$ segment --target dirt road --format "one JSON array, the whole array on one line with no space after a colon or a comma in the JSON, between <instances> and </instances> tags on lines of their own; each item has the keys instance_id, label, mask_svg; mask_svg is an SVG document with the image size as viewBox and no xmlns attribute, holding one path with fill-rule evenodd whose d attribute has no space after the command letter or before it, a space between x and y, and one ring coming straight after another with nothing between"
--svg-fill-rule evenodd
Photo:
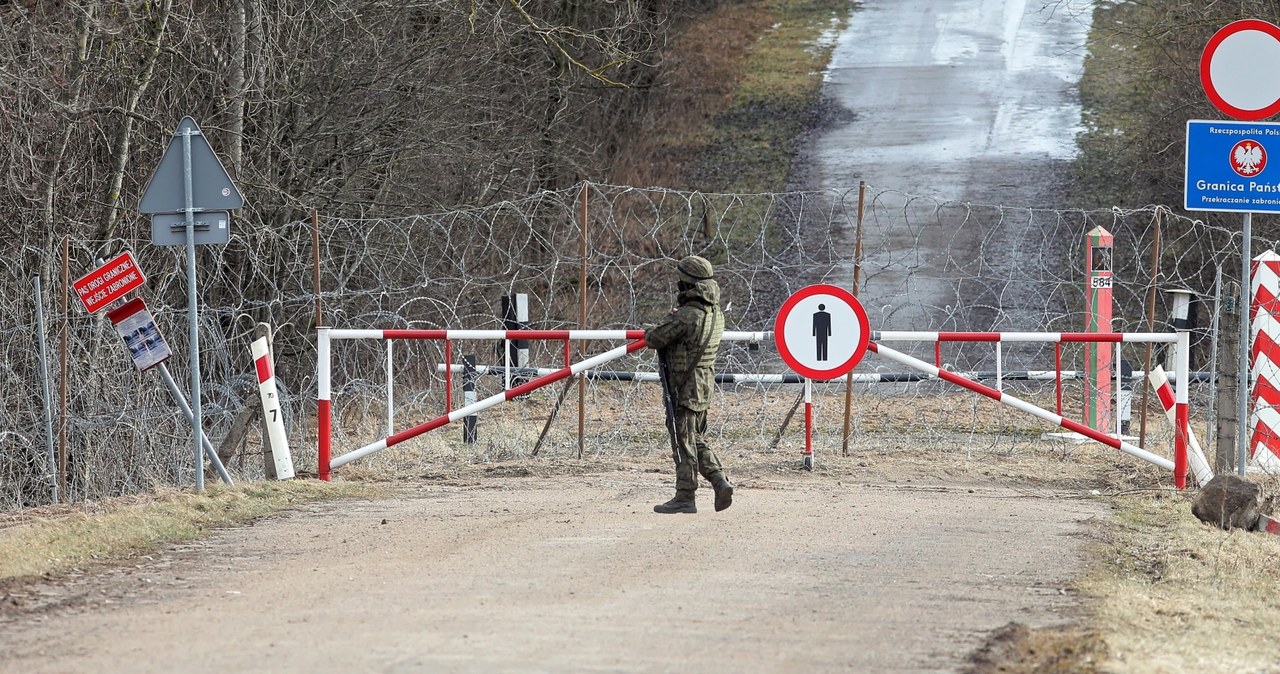
<instances>
[{"instance_id":1,"label":"dirt road","mask_svg":"<svg viewBox=\"0 0 1280 674\"><path fill-rule=\"evenodd\" d=\"M657 464L598 474L461 479L417 484L391 500L322 504L155 556L134 566L28 589L28 608L0 611L0 672L833 672L956 672L991 631L1011 621L1038 626L1069 620L1076 600L1065 586L1078 567L1090 519L1105 515L1104 505L1077 494L1001 484L986 478L921 482L920 478L871 476L861 469L797 471L789 461L739 474L739 494L730 510L675 516L655 515L650 506L668 496L670 476Z\"/></svg>"}]
</instances>

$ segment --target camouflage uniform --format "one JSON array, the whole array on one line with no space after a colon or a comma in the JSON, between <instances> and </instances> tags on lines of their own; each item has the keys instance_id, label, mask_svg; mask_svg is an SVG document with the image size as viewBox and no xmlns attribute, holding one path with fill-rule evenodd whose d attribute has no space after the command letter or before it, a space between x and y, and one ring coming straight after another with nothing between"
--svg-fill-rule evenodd
<instances>
[{"instance_id":1,"label":"camouflage uniform","mask_svg":"<svg viewBox=\"0 0 1280 674\"><path fill-rule=\"evenodd\" d=\"M676 266L680 277L678 307L666 322L645 332L647 346L662 351L666 358L671 379L669 385L674 396L676 440L680 452L676 459L676 498L655 508L656 512L695 512L694 499L699 473L711 483L716 493L716 511L723 510L731 504L733 488L725 476L718 458L705 441L707 414L714 388L714 365L724 327L724 316L719 307L719 288L714 278L711 264L703 258L689 255Z\"/></svg>"}]
</instances>

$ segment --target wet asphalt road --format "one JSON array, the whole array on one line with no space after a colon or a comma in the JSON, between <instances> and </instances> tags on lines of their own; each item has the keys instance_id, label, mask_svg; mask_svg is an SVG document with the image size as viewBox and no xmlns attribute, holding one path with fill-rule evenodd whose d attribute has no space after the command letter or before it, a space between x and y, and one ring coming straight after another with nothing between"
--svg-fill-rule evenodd
<instances>
[{"instance_id":1,"label":"wet asphalt road","mask_svg":"<svg viewBox=\"0 0 1280 674\"><path fill-rule=\"evenodd\" d=\"M816 139L813 157L820 188L838 188L866 180L871 186L951 200L1030 205L1041 195L1041 184L1053 178L1043 170L1073 157L1081 115L1077 91L1093 2L1026 0L868 0L853 12L847 28L839 37L826 78L825 93L853 115ZM1029 171L1041 180L1025 180Z\"/></svg>"},{"instance_id":2,"label":"wet asphalt road","mask_svg":"<svg viewBox=\"0 0 1280 674\"><path fill-rule=\"evenodd\" d=\"M1061 196L1082 124L1078 89L1093 3L1080 0L866 0L852 12L846 30L839 36L826 77L824 97L839 110L835 121L812 139L805 167L810 187L855 195L859 180L869 183L860 294L873 330L952 330L1041 329L1045 303L1022 278L1040 273L1029 267L1050 256L1038 233L1017 225L1020 219L1035 227L1034 218L1016 213L1016 208L1065 208ZM848 287L854 278L850 261L828 280Z\"/></svg>"}]
</instances>

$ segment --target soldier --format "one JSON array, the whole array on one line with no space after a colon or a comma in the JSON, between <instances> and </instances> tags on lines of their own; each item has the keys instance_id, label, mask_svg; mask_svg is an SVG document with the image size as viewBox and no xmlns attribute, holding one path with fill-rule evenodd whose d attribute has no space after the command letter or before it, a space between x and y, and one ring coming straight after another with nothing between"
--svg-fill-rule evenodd
<instances>
[{"instance_id":1,"label":"soldier","mask_svg":"<svg viewBox=\"0 0 1280 674\"><path fill-rule=\"evenodd\" d=\"M711 483L715 493L714 509L721 512L732 504L733 486L725 475L719 460L706 443L707 414L714 386L714 364L724 327L724 317L719 305L720 294L711 263L702 257L688 255L678 262L678 306L666 322L645 332L647 346L658 350L666 360L668 381L664 381L673 403L676 474L676 494L672 500L654 507L657 513L696 513L695 495L699 473Z\"/></svg>"}]
</instances>

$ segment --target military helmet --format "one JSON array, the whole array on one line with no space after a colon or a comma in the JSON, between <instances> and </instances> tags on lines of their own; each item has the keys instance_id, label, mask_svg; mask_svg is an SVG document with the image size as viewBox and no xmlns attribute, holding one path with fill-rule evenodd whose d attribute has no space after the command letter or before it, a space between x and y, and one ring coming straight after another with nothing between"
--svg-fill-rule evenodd
<instances>
[{"instance_id":1,"label":"military helmet","mask_svg":"<svg viewBox=\"0 0 1280 674\"><path fill-rule=\"evenodd\" d=\"M700 281L712 279L714 275L712 264L704 258L693 255L685 257L678 262L677 267L677 271L681 280L691 284L695 284Z\"/></svg>"}]
</instances>

